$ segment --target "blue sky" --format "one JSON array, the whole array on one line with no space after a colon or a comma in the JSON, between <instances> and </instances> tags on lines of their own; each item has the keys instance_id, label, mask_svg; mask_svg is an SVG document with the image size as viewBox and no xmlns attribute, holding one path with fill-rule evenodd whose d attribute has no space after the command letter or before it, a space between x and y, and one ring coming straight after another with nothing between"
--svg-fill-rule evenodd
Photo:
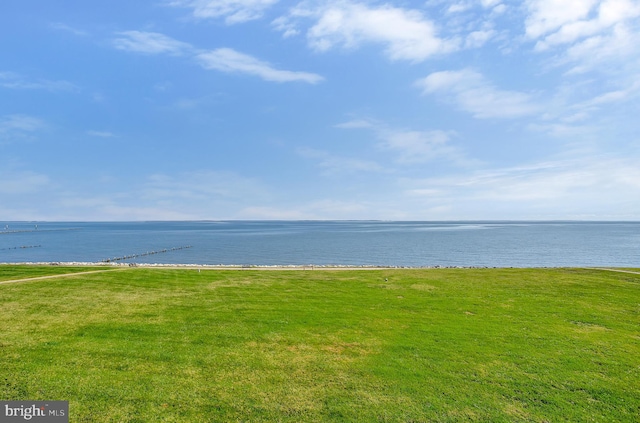
<instances>
[{"instance_id":1,"label":"blue sky","mask_svg":"<svg viewBox=\"0 0 640 423\"><path fill-rule=\"evenodd\" d=\"M640 219L640 2L632 0L542 0L378 1L190 0L90 1L8 0L0 6L0 220L313 219L445 220L450 219Z\"/></svg>"}]
</instances>

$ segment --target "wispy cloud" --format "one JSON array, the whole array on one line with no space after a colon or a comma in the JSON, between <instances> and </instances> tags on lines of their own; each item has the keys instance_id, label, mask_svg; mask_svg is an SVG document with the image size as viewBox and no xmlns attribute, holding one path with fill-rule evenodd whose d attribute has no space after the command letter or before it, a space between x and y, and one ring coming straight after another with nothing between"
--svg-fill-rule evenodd
<instances>
[{"instance_id":1,"label":"wispy cloud","mask_svg":"<svg viewBox=\"0 0 640 423\"><path fill-rule=\"evenodd\" d=\"M438 159L461 163L468 162L459 150L450 143L456 133L452 131L432 130L422 131L407 129L392 128L378 121L366 119L355 119L334 126L341 129L363 129L373 132L377 141L376 145L379 150L395 154L395 161L402 164L423 163Z\"/></svg>"},{"instance_id":2,"label":"wispy cloud","mask_svg":"<svg viewBox=\"0 0 640 423\"><path fill-rule=\"evenodd\" d=\"M120 37L113 39L113 44L117 49L139 53L150 54L161 54L180 55L191 52L192 48L190 44L179 41L160 33L153 32L133 31L125 31L116 33Z\"/></svg>"},{"instance_id":3,"label":"wispy cloud","mask_svg":"<svg viewBox=\"0 0 640 423\"><path fill-rule=\"evenodd\" d=\"M497 32L492 29L486 29L484 30L477 30L471 32L466 36L464 46L467 48L477 48L481 47L485 44L492 38L496 36Z\"/></svg>"},{"instance_id":4,"label":"wispy cloud","mask_svg":"<svg viewBox=\"0 0 640 423\"><path fill-rule=\"evenodd\" d=\"M86 36L90 34L84 30L80 30L72 27L66 24L58 22L54 23L51 23L50 26L53 29L70 33L77 36Z\"/></svg>"},{"instance_id":5,"label":"wispy cloud","mask_svg":"<svg viewBox=\"0 0 640 423\"><path fill-rule=\"evenodd\" d=\"M23 170L16 170L14 169L10 171L0 171L0 179L3 183L0 183L0 194L8 195L23 194L30 194L38 191L48 186L51 183L49 177L43 174L31 171Z\"/></svg>"},{"instance_id":6,"label":"wispy cloud","mask_svg":"<svg viewBox=\"0 0 640 423\"><path fill-rule=\"evenodd\" d=\"M285 219L289 220L316 219L355 219L362 218L363 215L372 216L372 210L379 210L372 203L364 201L361 202L331 199L323 199L301 204L290 205L286 207L280 206L252 206L242 209L239 213L239 218L246 219L276 219L280 220Z\"/></svg>"},{"instance_id":7,"label":"wispy cloud","mask_svg":"<svg viewBox=\"0 0 640 423\"><path fill-rule=\"evenodd\" d=\"M18 139L30 139L33 133L45 128L45 123L40 119L31 116L18 114L13 114L11 115L0 116L0 142L5 141L10 141Z\"/></svg>"},{"instance_id":8,"label":"wispy cloud","mask_svg":"<svg viewBox=\"0 0 640 423\"><path fill-rule=\"evenodd\" d=\"M560 2L549 0L528 0L527 5L529 14L526 20L526 33L529 38L540 40L535 47L542 50L557 45L572 43L580 39L601 33L621 23L640 16L640 4L632 0L577 0Z\"/></svg>"},{"instance_id":9,"label":"wispy cloud","mask_svg":"<svg viewBox=\"0 0 640 423\"><path fill-rule=\"evenodd\" d=\"M591 10L597 2L597 0L578 0L557 2L552 0L530 0L525 3L529 13L525 23L527 36L531 38L538 38L557 31L565 25L574 23L587 18Z\"/></svg>"},{"instance_id":10,"label":"wispy cloud","mask_svg":"<svg viewBox=\"0 0 640 423\"><path fill-rule=\"evenodd\" d=\"M425 131L406 130L402 131L397 130L393 131L387 130L382 130L379 135L382 140L380 144L381 148L395 152L398 156L397 162L406 163L424 163L439 158L444 158L458 160L461 156L457 149L456 149L449 144L453 133L439 130Z\"/></svg>"},{"instance_id":11,"label":"wispy cloud","mask_svg":"<svg viewBox=\"0 0 640 423\"><path fill-rule=\"evenodd\" d=\"M280 0L175 0L168 3L172 6L189 8L193 10L193 16L198 19L219 18L224 18L226 24L231 25L245 22L261 18L266 10L278 2Z\"/></svg>"},{"instance_id":12,"label":"wispy cloud","mask_svg":"<svg viewBox=\"0 0 640 423\"><path fill-rule=\"evenodd\" d=\"M416 86L423 90L423 94L440 94L453 103L460 109L470 113L477 118L515 118L530 115L539 112L540 108L531 94L515 91L501 90L485 79L483 75L470 69L465 69L460 71L447 71L435 72L424 78L416 81Z\"/></svg>"},{"instance_id":13,"label":"wispy cloud","mask_svg":"<svg viewBox=\"0 0 640 423\"><path fill-rule=\"evenodd\" d=\"M356 119L349 121L345 122L335 125L336 128L347 129L371 129L376 127L379 123L371 120L365 119Z\"/></svg>"},{"instance_id":14,"label":"wispy cloud","mask_svg":"<svg viewBox=\"0 0 640 423\"><path fill-rule=\"evenodd\" d=\"M148 175L135 181L119 184L117 177L95 180L90 183L73 180L67 182L50 180L47 176L34 172L13 169L9 172L0 170L0 194L6 195L7 203L12 205L10 209L0 203L0 212L7 211L5 215L18 219L27 217L31 219L70 220L182 220L205 219L230 219L238 216L241 210L253 204L265 204L271 201L270 188L257 180L231 172L210 170ZM33 192L38 192L39 207L34 209L28 208L33 202Z\"/></svg>"},{"instance_id":15,"label":"wispy cloud","mask_svg":"<svg viewBox=\"0 0 640 423\"><path fill-rule=\"evenodd\" d=\"M605 105L626 100L629 96L639 90L640 90L640 80L637 83L625 89L621 90L615 90L603 93L591 99L580 104L576 105L576 108L584 110L585 109L595 109Z\"/></svg>"},{"instance_id":16,"label":"wispy cloud","mask_svg":"<svg viewBox=\"0 0 640 423\"><path fill-rule=\"evenodd\" d=\"M86 132L88 136L89 135L94 137L105 138L112 138L116 136L116 135L111 132L107 131L102 131L90 130Z\"/></svg>"},{"instance_id":17,"label":"wispy cloud","mask_svg":"<svg viewBox=\"0 0 640 423\"><path fill-rule=\"evenodd\" d=\"M229 73L241 73L256 76L268 81L279 82L287 82L300 81L315 84L325 79L321 76L313 73L282 70L274 68L271 64L264 62L249 55L241 53L229 48L221 48L209 52L198 54L197 58L200 64L206 69L213 69Z\"/></svg>"},{"instance_id":18,"label":"wispy cloud","mask_svg":"<svg viewBox=\"0 0 640 423\"><path fill-rule=\"evenodd\" d=\"M640 67L638 63L640 52L637 47L640 42L640 33L624 24L619 24L606 33L589 37L573 44L567 48L563 56L556 61L560 64L568 64L572 66L568 74L578 74L593 70L603 70L609 73L622 74L622 78L636 78L640 73Z\"/></svg>"},{"instance_id":19,"label":"wispy cloud","mask_svg":"<svg viewBox=\"0 0 640 423\"><path fill-rule=\"evenodd\" d=\"M43 79L30 79L20 74L13 72L0 72L0 87L9 89L26 90L43 90L52 92L61 91L77 91L79 87L67 81L55 81Z\"/></svg>"},{"instance_id":20,"label":"wispy cloud","mask_svg":"<svg viewBox=\"0 0 640 423\"><path fill-rule=\"evenodd\" d=\"M489 0L463 0L455 2L440 2L442 7L445 8L439 19L436 20L441 28L446 31L463 40L461 46L467 49L474 49L479 48L493 40L501 38L501 30L497 29L498 25L497 19L507 10L507 7L499 1Z\"/></svg>"},{"instance_id":21,"label":"wispy cloud","mask_svg":"<svg viewBox=\"0 0 640 423\"><path fill-rule=\"evenodd\" d=\"M294 82L298 81L315 84L325 80L322 76L314 73L279 69L268 63L252 56L229 48L221 48L209 51L198 49L188 44L159 33L135 31L125 31L117 34L124 36L114 40L114 46L119 49L139 53L150 54L191 55L199 65L208 70L216 70L228 73L238 73L256 76L266 81L275 82Z\"/></svg>"},{"instance_id":22,"label":"wispy cloud","mask_svg":"<svg viewBox=\"0 0 640 423\"><path fill-rule=\"evenodd\" d=\"M611 137L611 133L616 130L616 126L622 124L629 110L632 110L640 95L640 81L630 75L620 81L615 78L607 79L606 83L593 78L566 78L566 82L555 88L553 96L544 102L545 106L536 121L530 121L527 127L532 130L546 132L558 138L571 139L598 139L604 140ZM618 124L612 125L613 120L617 120Z\"/></svg>"},{"instance_id":23,"label":"wispy cloud","mask_svg":"<svg viewBox=\"0 0 640 423\"><path fill-rule=\"evenodd\" d=\"M298 148L297 153L302 157L318 161L318 166L323 169L325 175L331 175L360 172L385 172L384 168L376 162L362 159L343 157L333 155L325 151L309 148Z\"/></svg>"},{"instance_id":24,"label":"wispy cloud","mask_svg":"<svg viewBox=\"0 0 640 423\"><path fill-rule=\"evenodd\" d=\"M526 37L536 43L535 48L538 52L549 51L559 51L560 55L555 59L559 64L571 63L573 67L570 72L577 73L603 67L608 70L627 67L632 58L640 56L637 47L640 37L637 32L638 18L640 14L640 3L633 0L577 0L560 2L549 0L527 0L526 5L528 14L525 21Z\"/></svg>"},{"instance_id":25,"label":"wispy cloud","mask_svg":"<svg viewBox=\"0 0 640 423\"><path fill-rule=\"evenodd\" d=\"M155 174L148 177L142 191L142 198L165 204L178 205L185 201L205 201L198 208L202 209L206 206L229 201L236 202L248 196L258 199L263 199L269 196L269 189L258 180L245 177L232 172L204 170L181 173L177 175Z\"/></svg>"},{"instance_id":26,"label":"wispy cloud","mask_svg":"<svg viewBox=\"0 0 640 423\"><path fill-rule=\"evenodd\" d=\"M439 36L434 22L428 19L418 10L400 8L388 5L374 6L368 4L348 1L330 1L332 2L303 3L291 11L289 15L280 18L273 22L275 27L288 36L298 33L297 25L299 21L312 19L315 23L305 32L310 46L317 51L326 51L336 47L351 49L370 43L384 45L387 56L392 60L404 60L419 62L435 55L453 51L459 49L459 42L454 39L444 39Z\"/></svg>"},{"instance_id":27,"label":"wispy cloud","mask_svg":"<svg viewBox=\"0 0 640 423\"><path fill-rule=\"evenodd\" d=\"M570 123L584 121L588 119L590 123L595 124L602 115L602 111L614 107L619 104L632 101L637 98L640 93L640 79L636 82L624 85L624 87L607 91L599 91L590 97L586 98L582 95L583 98L566 105L562 105L559 115L562 122ZM584 86L581 91L585 91ZM577 92L577 89L572 90Z\"/></svg>"},{"instance_id":28,"label":"wispy cloud","mask_svg":"<svg viewBox=\"0 0 640 423\"><path fill-rule=\"evenodd\" d=\"M567 160L554 160L513 167L493 169L451 176L403 182L407 195L427 198L473 210L481 210L494 218L503 210L521 217L554 218L561 216L609 216L619 218L638 217L637 211L640 206L640 171L634 160L603 156L599 158L584 157ZM475 217L480 218L485 217L460 214L464 210L456 210L461 218Z\"/></svg>"}]
</instances>

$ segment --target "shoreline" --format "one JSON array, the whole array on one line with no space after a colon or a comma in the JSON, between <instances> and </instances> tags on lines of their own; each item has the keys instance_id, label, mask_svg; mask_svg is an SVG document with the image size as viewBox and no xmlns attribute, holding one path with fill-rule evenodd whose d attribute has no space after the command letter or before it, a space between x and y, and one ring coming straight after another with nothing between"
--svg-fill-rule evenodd
<instances>
[{"instance_id":1,"label":"shoreline","mask_svg":"<svg viewBox=\"0 0 640 423\"><path fill-rule=\"evenodd\" d=\"M137 263L115 262L14 262L0 263L0 265L48 266L102 267L127 268L169 268L192 269L246 270L312 270L316 269L321 270L335 270L339 269L352 270L360 269L365 270L400 269L431 269L454 268L489 268L482 266L394 266L370 265L335 265L337 264L323 265L310 264L302 265L249 265L215 264L159 263Z\"/></svg>"},{"instance_id":2,"label":"shoreline","mask_svg":"<svg viewBox=\"0 0 640 423\"><path fill-rule=\"evenodd\" d=\"M0 265L29 266L53 266L76 267L100 267L123 268L150 268L173 269L197 269L220 270L391 270L402 269L415 270L422 269L426 270L430 269L434 270L441 269L549 269L572 268L590 268L582 266L537 266L533 267L495 266L471 266L453 265L447 266L443 265L421 266L345 265L317 265L313 264L301 265L241 265L219 264L195 264L145 263L103 262L7 262ZM594 270L599 267L593 267Z\"/></svg>"},{"instance_id":3,"label":"shoreline","mask_svg":"<svg viewBox=\"0 0 640 423\"><path fill-rule=\"evenodd\" d=\"M207 264L171 263L140 263L110 262L53 261L49 262L0 262L0 267L5 266L35 266L68 267L99 267L119 269L152 268L164 269L227 270L348 270L424 270L461 269L475 270L492 269L581 269L592 270L615 271L640 274L640 266L604 266L600 265L590 266L577 265L555 266L530 266L522 267L518 266L450 265L409 266L391 265L350 265L328 264L319 265L315 264L293 265L282 264L276 265L261 265Z\"/></svg>"}]
</instances>

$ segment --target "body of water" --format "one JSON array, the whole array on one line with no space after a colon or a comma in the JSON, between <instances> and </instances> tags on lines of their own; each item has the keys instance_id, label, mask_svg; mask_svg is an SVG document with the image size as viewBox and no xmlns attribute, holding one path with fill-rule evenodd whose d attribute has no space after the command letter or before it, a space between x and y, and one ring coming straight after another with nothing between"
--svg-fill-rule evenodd
<instances>
[{"instance_id":1,"label":"body of water","mask_svg":"<svg viewBox=\"0 0 640 423\"><path fill-rule=\"evenodd\" d=\"M98 262L109 259L124 263L144 263L234 265L305 265L400 266L416 267L431 266L546 267L571 266L601 266L640 267L640 222L392 222L370 221L200 221L190 222L0 222L0 263L50 262Z\"/></svg>"}]
</instances>

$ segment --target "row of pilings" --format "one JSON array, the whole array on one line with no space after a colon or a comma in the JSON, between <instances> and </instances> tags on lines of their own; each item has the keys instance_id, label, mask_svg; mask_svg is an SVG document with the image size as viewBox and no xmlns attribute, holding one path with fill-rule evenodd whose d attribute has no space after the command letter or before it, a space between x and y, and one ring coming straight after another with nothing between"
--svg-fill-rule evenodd
<instances>
[{"instance_id":1,"label":"row of pilings","mask_svg":"<svg viewBox=\"0 0 640 423\"><path fill-rule=\"evenodd\" d=\"M14 250L21 249L38 248L42 246L40 245L32 245L28 246L23 246L15 247L1 248L0 250Z\"/></svg>"},{"instance_id":2,"label":"row of pilings","mask_svg":"<svg viewBox=\"0 0 640 423\"><path fill-rule=\"evenodd\" d=\"M129 255L101 260L102 263L107 263L120 261L132 259L140 257L169 252L192 248L192 245L175 247L172 248L159 250L136 254Z\"/></svg>"}]
</instances>

